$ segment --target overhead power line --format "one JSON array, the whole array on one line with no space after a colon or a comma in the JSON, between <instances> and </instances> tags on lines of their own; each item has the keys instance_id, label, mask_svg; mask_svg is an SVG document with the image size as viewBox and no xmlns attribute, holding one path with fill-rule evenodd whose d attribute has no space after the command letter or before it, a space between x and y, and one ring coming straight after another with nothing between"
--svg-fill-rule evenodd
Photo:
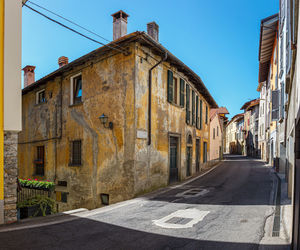
<instances>
[{"instance_id":1,"label":"overhead power line","mask_svg":"<svg viewBox=\"0 0 300 250\"><path fill-rule=\"evenodd\" d=\"M94 39L86 35L85 35L78 31L72 28L71 28L64 24L54 19L53 19L46 15L31 7L26 4L23 5L25 6L31 10L42 16L51 21L67 29L81 36L86 38L87 39L104 46L118 51L123 53L128 51L121 49L123 50L105 44ZM28 2L32 3L29 1L28 1Z\"/></svg>"}]
</instances>

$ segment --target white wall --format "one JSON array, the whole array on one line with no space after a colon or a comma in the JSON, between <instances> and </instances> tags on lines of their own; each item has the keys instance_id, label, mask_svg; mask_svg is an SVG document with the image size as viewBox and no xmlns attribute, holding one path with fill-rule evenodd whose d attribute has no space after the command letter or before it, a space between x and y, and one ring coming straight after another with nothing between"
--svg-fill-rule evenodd
<instances>
[{"instance_id":1,"label":"white wall","mask_svg":"<svg viewBox=\"0 0 300 250\"><path fill-rule=\"evenodd\" d=\"M4 130L9 131L19 131L22 129L21 124L21 78L21 51L22 5L22 0L5 0L5 27L4 50Z\"/></svg>"}]
</instances>

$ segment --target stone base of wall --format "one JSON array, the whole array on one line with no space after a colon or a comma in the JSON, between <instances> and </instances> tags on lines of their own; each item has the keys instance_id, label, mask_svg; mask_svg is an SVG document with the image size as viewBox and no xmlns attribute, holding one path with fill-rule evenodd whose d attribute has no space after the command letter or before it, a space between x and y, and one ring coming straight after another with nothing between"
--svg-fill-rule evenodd
<instances>
[{"instance_id":1,"label":"stone base of wall","mask_svg":"<svg viewBox=\"0 0 300 250\"><path fill-rule=\"evenodd\" d=\"M16 206L17 200L17 189L18 167L17 153L18 143L18 132L6 131L4 133L4 223L12 223L17 221L17 210Z\"/></svg>"}]
</instances>

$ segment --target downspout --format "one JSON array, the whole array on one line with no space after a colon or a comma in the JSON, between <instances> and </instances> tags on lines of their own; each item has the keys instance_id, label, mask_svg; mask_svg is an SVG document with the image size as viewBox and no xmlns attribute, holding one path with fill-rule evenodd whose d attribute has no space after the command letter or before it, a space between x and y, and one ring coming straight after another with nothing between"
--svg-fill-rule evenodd
<instances>
[{"instance_id":1,"label":"downspout","mask_svg":"<svg viewBox=\"0 0 300 250\"><path fill-rule=\"evenodd\" d=\"M151 109L152 91L152 70L158 66L160 64L167 59L168 55L166 52L164 57L157 63L152 67L150 68L149 73L149 83L148 88L149 86L148 97L148 145L151 145Z\"/></svg>"}]
</instances>

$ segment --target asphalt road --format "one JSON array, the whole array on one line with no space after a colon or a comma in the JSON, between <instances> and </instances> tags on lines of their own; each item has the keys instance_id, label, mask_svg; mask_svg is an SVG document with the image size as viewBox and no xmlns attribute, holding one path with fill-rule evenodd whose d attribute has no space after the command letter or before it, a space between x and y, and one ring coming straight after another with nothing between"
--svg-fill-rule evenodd
<instances>
[{"instance_id":1,"label":"asphalt road","mask_svg":"<svg viewBox=\"0 0 300 250\"><path fill-rule=\"evenodd\" d=\"M242 250L247 249L287 249L281 246L271 245L260 246L259 244L265 233L264 229L267 217L272 215L273 209L271 205L274 194L274 175L269 168L265 166L259 161L243 157L231 156L219 166L204 176L184 184L170 187L162 191L123 203L91 211L87 216L58 224L0 233L0 249L125 249L228 249Z\"/></svg>"}]
</instances>

